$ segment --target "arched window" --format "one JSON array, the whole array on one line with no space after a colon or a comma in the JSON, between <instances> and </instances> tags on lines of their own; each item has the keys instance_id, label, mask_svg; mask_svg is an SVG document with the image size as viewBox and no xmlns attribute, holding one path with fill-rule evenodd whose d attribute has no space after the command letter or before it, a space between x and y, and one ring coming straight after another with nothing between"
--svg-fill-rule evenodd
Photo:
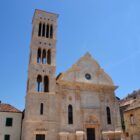
<instances>
[{"instance_id":1,"label":"arched window","mask_svg":"<svg viewBox=\"0 0 140 140\"><path fill-rule=\"evenodd\" d=\"M36 90L38 92L42 92L42 79L41 75L38 75L37 77Z\"/></svg>"},{"instance_id":2,"label":"arched window","mask_svg":"<svg viewBox=\"0 0 140 140\"><path fill-rule=\"evenodd\" d=\"M106 107L107 119L107 123L110 124L111 124L111 119L110 108L108 107Z\"/></svg>"},{"instance_id":3,"label":"arched window","mask_svg":"<svg viewBox=\"0 0 140 140\"><path fill-rule=\"evenodd\" d=\"M53 25L51 25L50 28L50 38L53 38Z\"/></svg>"},{"instance_id":4,"label":"arched window","mask_svg":"<svg viewBox=\"0 0 140 140\"><path fill-rule=\"evenodd\" d=\"M69 105L68 108L68 124L73 124L73 109L72 105Z\"/></svg>"},{"instance_id":5,"label":"arched window","mask_svg":"<svg viewBox=\"0 0 140 140\"><path fill-rule=\"evenodd\" d=\"M41 49L39 47L37 54L37 63L40 63L41 61Z\"/></svg>"},{"instance_id":6,"label":"arched window","mask_svg":"<svg viewBox=\"0 0 140 140\"><path fill-rule=\"evenodd\" d=\"M51 50L49 49L47 53L47 63L50 64L51 64Z\"/></svg>"},{"instance_id":7,"label":"arched window","mask_svg":"<svg viewBox=\"0 0 140 140\"><path fill-rule=\"evenodd\" d=\"M39 23L39 25L38 36L41 36L42 24L43 23Z\"/></svg>"},{"instance_id":8,"label":"arched window","mask_svg":"<svg viewBox=\"0 0 140 140\"><path fill-rule=\"evenodd\" d=\"M132 113L130 116L130 121L131 125L135 124L135 122L134 115Z\"/></svg>"},{"instance_id":9,"label":"arched window","mask_svg":"<svg viewBox=\"0 0 140 140\"><path fill-rule=\"evenodd\" d=\"M49 92L49 80L48 76L45 76L44 79L44 92Z\"/></svg>"},{"instance_id":10,"label":"arched window","mask_svg":"<svg viewBox=\"0 0 140 140\"><path fill-rule=\"evenodd\" d=\"M46 38L49 38L49 24L47 24L46 29Z\"/></svg>"},{"instance_id":11,"label":"arched window","mask_svg":"<svg viewBox=\"0 0 140 140\"><path fill-rule=\"evenodd\" d=\"M42 36L44 37L45 35L45 24L43 24Z\"/></svg>"},{"instance_id":12,"label":"arched window","mask_svg":"<svg viewBox=\"0 0 140 140\"><path fill-rule=\"evenodd\" d=\"M46 50L44 48L42 56L42 64L46 64Z\"/></svg>"},{"instance_id":13,"label":"arched window","mask_svg":"<svg viewBox=\"0 0 140 140\"><path fill-rule=\"evenodd\" d=\"M43 103L41 103L40 106L40 115L43 115Z\"/></svg>"}]
</instances>

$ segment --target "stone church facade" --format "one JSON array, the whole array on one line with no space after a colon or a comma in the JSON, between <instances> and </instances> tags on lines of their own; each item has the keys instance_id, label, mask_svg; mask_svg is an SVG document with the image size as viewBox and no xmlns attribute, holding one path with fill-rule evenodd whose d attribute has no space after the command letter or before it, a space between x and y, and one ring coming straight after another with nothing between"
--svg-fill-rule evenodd
<instances>
[{"instance_id":1,"label":"stone church facade","mask_svg":"<svg viewBox=\"0 0 140 140\"><path fill-rule=\"evenodd\" d=\"M117 87L113 84L112 80L92 57L88 52L74 64L70 69L56 77L55 75L56 69L56 39L57 21L58 15L56 14L43 11L39 10L36 10L33 17L32 23L33 25L31 42L30 49L30 56L28 70L28 74L27 91L26 98L25 113L22 126L22 140L121 140L121 128L119 106L118 101L115 96L115 90Z\"/></svg>"}]
</instances>

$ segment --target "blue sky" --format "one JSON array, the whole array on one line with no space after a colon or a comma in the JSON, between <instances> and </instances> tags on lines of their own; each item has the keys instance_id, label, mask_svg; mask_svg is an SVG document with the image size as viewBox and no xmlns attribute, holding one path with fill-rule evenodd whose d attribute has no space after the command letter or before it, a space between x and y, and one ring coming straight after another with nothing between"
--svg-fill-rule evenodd
<instances>
[{"instance_id":1,"label":"blue sky","mask_svg":"<svg viewBox=\"0 0 140 140\"><path fill-rule=\"evenodd\" d=\"M10 0L1 0L0 3L0 64L1 67L0 72L0 99L3 102L9 103L17 107L22 110L24 106L26 91L26 86L28 66L29 49L32 27L31 23L33 14L35 9L41 9L59 14L57 38L57 74L66 70L82 56L88 51L98 62L101 66L112 78L115 84L120 87L116 90L116 95L122 98L133 91L140 88L140 80L139 76L140 68L140 19L140 1L136 0L64 0Z\"/></svg>"}]
</instances>

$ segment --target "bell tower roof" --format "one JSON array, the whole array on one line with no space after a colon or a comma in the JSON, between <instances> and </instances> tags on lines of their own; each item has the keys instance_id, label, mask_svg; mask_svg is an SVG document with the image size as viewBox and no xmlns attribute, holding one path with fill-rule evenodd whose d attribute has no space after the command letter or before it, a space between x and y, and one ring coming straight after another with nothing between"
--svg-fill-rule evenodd
<instances>
[{"instance_id":1,"label":"bell tower roof","mask_svg":"<svg viewBox=\"0 0 140 140\"><path fill-rule=\"evenodd\" d=\"M43 10L35 9L35 10L32 21L33 23L34 19L38 18L37 19L39 18L42 19L45 19L49 17L52 19L54 19L58 18L59 15L55 13L49 12Z\"/></svg>"}]
</instances>

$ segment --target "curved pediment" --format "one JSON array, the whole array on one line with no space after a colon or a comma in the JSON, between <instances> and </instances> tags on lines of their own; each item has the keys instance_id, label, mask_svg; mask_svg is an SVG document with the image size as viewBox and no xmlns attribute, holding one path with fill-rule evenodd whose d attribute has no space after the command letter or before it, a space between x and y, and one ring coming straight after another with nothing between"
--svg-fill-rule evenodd
<instances>
[{"instance_id":1,"label":"curved pediment","mask_svg":"<svg viewBox=\"0 0 140 140\"><path fill-rule=\"evenodd\" d=\"M62 75L58 78L58 82L60 80L74 82L81 82L93 84L110 85L114 85L112 80L109 75L107 75L97 62L93 59L89 53L86 53L83 57L79 59L77 63L76 63L69 69L65 72L61 74Z\"/></svg>"},{"instance_id":2,"label":"curved pediment","mask_svg":"<svg viewBox=\"0 0 140 140\"><path fill-rule=\"evenodd\" d=\"M86 119L86 123L91 123L98 124L99 122L96 116L94 115L89 115Z\"/></svg>"}]
</instances>

